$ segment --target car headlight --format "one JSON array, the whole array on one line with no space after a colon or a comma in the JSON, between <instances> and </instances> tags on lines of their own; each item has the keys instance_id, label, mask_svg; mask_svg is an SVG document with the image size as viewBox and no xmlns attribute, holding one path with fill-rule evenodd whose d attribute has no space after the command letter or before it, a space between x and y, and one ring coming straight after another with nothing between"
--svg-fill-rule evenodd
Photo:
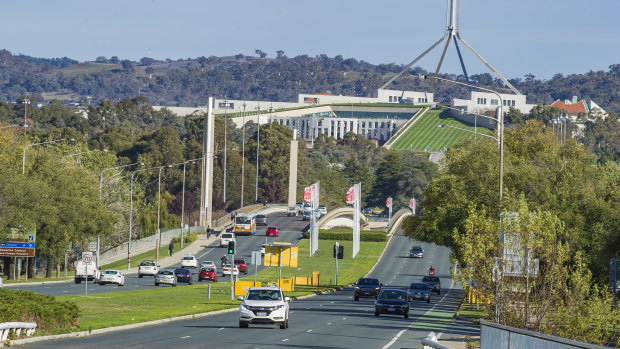
<instances>
[{"instance_id":1,"label":"car headlight","mask_svg":"<svg viewBox=\"0 0 620 349\"><path fill-rule=\"evenodd\" d=\"M284 308L284 305L279 305L274 307L274 311L279 309Z\"/></svg>"},{"instance_id":2,"label":"car headlight","mask_svg":"<svg viewBox=\"0 0 620 349\"><path fill-rule=\"evenodd\" d=\"M361 288L358 286L356 286L355 289L358 290Z\"/></svg>"},{"instance_id":3,"label":"car headlight","mask_svg":"<svg viewBox=\"0 0 620 349\"><path fill-rule=\"evenodd\" d=\"M251 310L250 307L249 308L246 304L242 303L241 305L240 303L241 308L248 310Z\"/></svg>"},{"instance_id":4,"label":"car headlight","mask_svg":"<svg viewBox=\"0 0 620 349\"><path fill-rule=\"evenodd\" d=\"M380 287L375 287L375 290L380 290Z\"/></svg>"}]
</instances>

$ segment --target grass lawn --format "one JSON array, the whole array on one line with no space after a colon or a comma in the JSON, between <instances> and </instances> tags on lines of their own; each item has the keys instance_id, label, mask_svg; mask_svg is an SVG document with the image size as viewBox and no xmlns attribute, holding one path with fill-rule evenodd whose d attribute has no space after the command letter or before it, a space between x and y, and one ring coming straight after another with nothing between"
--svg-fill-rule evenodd
<instances>
[{"instance_id":1,"label":"grass lawn","mask_svg":"<svg viewBox=\"0 0 620 349\"><path fill-rule=\"evenodd\" d=\"M491 131L487 128L479 127L475 128L463 123L452 117L449 110L443 109L431 109L423 116L404 134L392 145L391 149L410 150L427 150L429 145L431 151L441 151L446 147L450 147L457 143L464 137L474 138L474 130L479 133L490 135ZM457 127L472 131L468 132L447 127L440 128L436 126L442 124ZM487 138L482 135L477 138Z\"/></svg>"},{"instance_id":2,"label":"grass lawn","mask_svg":"<svg viewBox=\"0 0 620 349\"><path fill-rule=\"evenodd\" d=\"M240 302L236 300L230 301L230 282L211 283L211 299L207 300L207 283L178 287L163 286L147 290L129 291L99 294L91 296L65 296L57 297L58 300L75 302L80 308L79 330L88 330L128 324L211 311L237 307ZM282 277L303 276L311 276L313 271L320 271L320 286L295 286L295 292L286 292L286 296L298 296L315 293L332 288L329 284L334 277L334 263L332 248L335 241L319 240L319 253L309 258L309 240L302 240L299 244L299 268L292 269L287 267L282 267ZM342 241L345 251L345 258L339 261L339 285L351 284L367 273L377 261L387 242L360 242L360 251L355 259L351 259L351 241ZM278 267L271 267L257 274L257 280L263 282L275 282L278 277ZM254 276L247 276L244 280L253 280ZM105 317L100 315L106 313Z\"/></svg>"},{"instance_id":3,"label":"grass lawn","mask_svg":"<svg viewBox=\"0 0 620 349\"><path fill-rule=\"evenodd\" d=\"M478 309L476 303L471 303L464 301L461 306L456 315L466 318L473 319L474 323L479 324L479 319L487 319L487 314L485 308L483 304L478 304Z\"/></svg>"}]
</instances>

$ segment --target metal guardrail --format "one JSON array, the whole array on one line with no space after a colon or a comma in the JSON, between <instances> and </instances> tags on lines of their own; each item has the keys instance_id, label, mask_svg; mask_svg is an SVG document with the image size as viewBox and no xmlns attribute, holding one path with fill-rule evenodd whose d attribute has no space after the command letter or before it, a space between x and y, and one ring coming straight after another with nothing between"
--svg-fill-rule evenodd
<instances>
[{"instance_id":1,"label":"metal guardrail","mask_svg":"<svg viewBox=\"0 0 620 349\"><path fill-rule=\"evenodd\" d=\"M13 332L19 337L23 332L28 336L33 335L37 327L37 323L33 322L7 322L3 323L0 323L0 340L3 341L7 340L10 333Z\"/></svg>"}]
</instances>

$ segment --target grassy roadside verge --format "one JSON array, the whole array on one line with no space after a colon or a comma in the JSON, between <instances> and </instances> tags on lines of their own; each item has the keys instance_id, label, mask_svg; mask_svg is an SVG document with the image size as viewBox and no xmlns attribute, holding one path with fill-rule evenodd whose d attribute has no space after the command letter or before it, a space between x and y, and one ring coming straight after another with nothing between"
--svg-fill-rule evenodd
<instances>
[{"instance_id":1,"label":"grassy roadside verge","mask_svg":"<svg viewBox=\"0 0 620 349\"><path fill-rule=\"evenodd\" d=\"M88 330L130 324L178 316L194 314L236 307L240 301L231 301L229 293L230 282L211 283L211 299L207 300L207 284L197 284L176 288L166 286L145 290L108 293L91 296L68 296L56 297L61 301L70 301L78 305L80 310L79 330ZM287 296L297 297L327 290L332 288L334 273L334 262L332 251L333 241L319 240L319 253L309 258L309 240L302 240L299 244L299 267L294 269L282 267L282 277L301 276L311 276L312 271L320 271L320 286L296 286L294 292L286 292ZM387 242L361 242L359 255L355 259L351 259L351 241L340 242L345 248L345 259L339 261L339 285L346 285L352 283L365 274L376 263ZM278 276L278 268L272 267L257 274L257 281L265 282L276 281ZM253 280L254 276L249 276L244 280Z\"/></svg>"},{"instance_id":2,"label":"grassy roadside verge","mask_svg":"<svg viewBox=\"0 0 620 349\"><path fill-rule=\"evenodd\" d=\"M485 308L483 304L478 304L478 309L475 303L471 303L464 301L461 305L456 314L458 316L471 320L474 324L479 325L480 323L480 319L487 319L487 314Z\"/></svg>"}]
</instances>

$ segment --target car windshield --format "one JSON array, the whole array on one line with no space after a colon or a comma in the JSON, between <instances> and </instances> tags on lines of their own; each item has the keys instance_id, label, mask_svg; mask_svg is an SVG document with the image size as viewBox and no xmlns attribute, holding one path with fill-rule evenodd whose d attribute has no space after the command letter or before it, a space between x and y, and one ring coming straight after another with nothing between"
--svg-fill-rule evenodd
<instances>
[{"instance_id":1,"label":"car windshield","mask_svg":"<svg viewBox=\"0 0 620 349\"><path fill-rule=\"evenodd\" d=\"M403 291L393 290L385 290L387 291L382 291L380 295L379 294L379 298L384 299L388 299L405 300L407 296L405 294Z\"/></svg>"},{"instance_id":2,"label":"car windshield","mask_svg":"<svg viewBox=\"0 0 620 349\"><path fill-rule=\"evenodd\" d=\"M235 259L234 262L236 264L245 264L245 260L241 259Z\"/></svg>"},{"instance_id":3,"label":"car windshield","mask_svg":"<svg viewBox=\"0 0 620 349\"><path fill-rule=\"evenodd\" d=\"M420 283L412 283L409 288L412 289L428 289L428 286L426 284Z\"/></svg>"},{"instance_id":4,"label":"car windshield","mask_svg":"<svg viewBox=\"0 0 620 349\"><path fill-rule=\"evenodd\" d=\"M278 228L275 226L271 226L267 228L270 230L275 230Z\"/></svg>"},{"instance_id":5,"label":"car windshield","mask_svg":"<svg viewBox=\"0 0 620 349\"><path fill-rule=\"evenodd\" d=\"M194 257L192 256L187 256L183 257L183 260L194 260Z\"/></svg>"},{"instance_id":6,"label":"car windshield","mask_svg":"<svg viewBox=\"0 0 620 349\"><path fill-rule=\"evenodd\" d=\"M224 233L223 235L222 233L222 238L232 238L233 236L233 235L228 233Z\"/></svg>"},{"instance_id":7,"label":"car windshield","mask_svg":"<svg viewBox=\"0 0 620 349\"><path fill-rule=\"evenodd\" d=\"M439 277L435 276L424 276L423 278L423 282L424 281L436 282L439 281Z\"/></svg>"},{"instance_id":8,"label":"car windshield","mask_svg":"<svg viewBox=\"0 0 620 349\"><path fill-rule=\"evenodd\" d=\"M161 275L171 275L174 273L171 271L167 270L163 270L158 273Z\"/></svg>"},{"instance_id":9,"label":"car windshield","mask_svg":"<svg viewBox=\"0 0 620 349\"><path fill-rule=\"evenodd\" d=\"M177 269L176 268L175 273L180 274L185 274L189 273L189 270L185 269Z\"/></svg>"},{"instance_id":10,"label":"car windshield","mask_svg":"<svg viewBox=\"0 0 620 349\"><path fill-rule=\"evenodd\" d=\"M113 270L106 270L104 273L104 274L111 275L117 274L117 271Z\"/></svg>"},{"instance_id":11,"label":"car windshield","mask_svg":"<svg viewBox=\"0 0 620 349\"><path fill-rule=\"evenodd\" d=\"M376 279L361 279L358 281L358 285L368 285L370 286L375 285L379 285L379 281Z\"/></svg>"},{"instance_id":12,"label":"car windshield","mask_svg":"<svg viewBox=\"0 0 620 349\"><path fill-rule=\"evenodd\" d=\"M266 216L264 215L256 215L256 218L260 219L261 218L266 218Z\"/></svg>"},{"instance_id":13,"label":"car windshield","mask_svg":"<svg viewBox=\"0 0 620 349\"><path fill-rule=\"evenodd\" d=\"M247 300L281 300L281 294L279 291L275 290L250 290L247 296Z\"/></svg>"},{"instance_id":14,"label":"car windshield","mask_svg":"<svg viewBox=\"0 0 620 349\"><path fill-rule=\"evenodd\" d=\"M205 272L214 272L216 271L212 268L204 268L200 271Z\"/></svg>"},{"instance_id":15,"label":"car windshield","mask_svg":"<svg viewBox=\"0 0 620 349\"><path fill-rule=\"evenodd\" d=\"M422 248L418 246L415 246L410 250L415 251L422 251Z\"/></svg>"},{"instance_id":16,"label":"car windshield","mask_svg":"<svg viewBox=\"0 0 620 349\"><path fill-rule=\"evenodd\" d=\"M145 261L141 263L140 266L154 266L156 265L155 262L147 261L149 262Z\"/></svg>"}]
</instances>

